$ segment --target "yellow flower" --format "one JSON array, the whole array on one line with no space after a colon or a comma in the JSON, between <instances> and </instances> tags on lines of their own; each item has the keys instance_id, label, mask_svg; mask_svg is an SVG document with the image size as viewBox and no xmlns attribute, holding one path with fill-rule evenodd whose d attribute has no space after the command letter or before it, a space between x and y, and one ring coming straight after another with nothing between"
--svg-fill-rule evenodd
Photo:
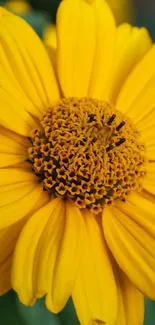
<instances>
[{"instance_id":1,"label":"yellow flower","mask_svg":"<svg viewBox=\"0 0 155 325\"><path fill-rule=\"evenodd\" d=\"M132 1L124 0L107 0L108 3L112 10L114 14L115 19L118 25L119 23L126 21L131 22L133 19L133 10ZM56 29L54 24L49 24L45 29L44 31L43 40L45 44L45 45L54 47L55 49L56 47Z\"/></svg>"},{"instance_id":2,"label":"yellow flower","mask_svg":"<svg viewBox=\"0 0 155 325\"><path fill-rule=\"evenodd\" d=\"M154 95L155 79L155 49L146 30L132 27L126 23L116 29L113 16L107 4L102 0L63 0L59 8L57 19L57 49L48 53L34 31L21 19L3 9L0 12L0 75L0 100L1 104L0 119L0 288L1 295L12 287L25 305L32 305L39 297L46 296L46 306L53 312L57 314L64 306L71 295L81 325L99 324L118 325L143 325L143 295L155 299L155 139L155 99ZM54 61L54 69L52 63L51 56Z\"/></svg>"},{"instance_id":3,"label":"yellow flower","mask_svg":"<svg viewBox=\"0 0 155 325\"><path fill-rule=\"evenodd\" d=\"M43 35L43 41L46 46L52 46L55 50L57 46L56 30L55 25L53 24L49 24L45 29Z\"/></svg>"}]
</instances>

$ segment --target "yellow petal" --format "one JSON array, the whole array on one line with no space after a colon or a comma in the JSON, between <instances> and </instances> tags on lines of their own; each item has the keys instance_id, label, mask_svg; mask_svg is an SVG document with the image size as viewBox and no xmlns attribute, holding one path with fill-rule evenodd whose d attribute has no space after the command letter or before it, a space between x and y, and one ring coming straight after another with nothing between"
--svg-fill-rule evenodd
<instances>
[{"instance_id":1,"label":"yellow petal","mask_svg":"<svg viewBox=\"0 0 155 325\"><path fill-rule=\"evenodd\" d=\"M8 226L16 222L22 218L28 213L30 212L33 207L35 203L38 199L39 198L42 191L42 186L37 185L32 191L31 186L29 192L24 196L22 198L23 192L22 190L21 195L21 197L17 200L10 203L8 201L8 204L4 205L1 204L0 209L0 217L1 215L0 222L0 228L3 228ZM17 189L20 191L21 189L22 188ZM9 196L9 192L8 190L8 194ZM13 191L11 191L11 195Z\"/></svg>"},{"instance_id":2,"label":"yellow petal","mask_svg":"<svg viewBox=\"0 0 155 325\"><path fill-rule=\"evenodd\" d=\"M136 125L139 130L143 136L148 130L149 130L155 127L155 110L154 106L153 106L151 111L147 112L147 110L144 111L145 115L143 113L143 117L138 121ZM149 101L148 102L149 104Z\"/></svg>"},{"instance_id":3,"label":"yellow petal","mask_svg":"<svg viewBox=\"0 0 155 325\"><path fill-rule=\"evenodd\" d=\"M57 59L56 61L57 57L57 53L56 49L51 46L46 45L46 49L48 54L53 66L55 73L57 79ZM57 80L58 85L59 85L59 81Z\"/></svg>"},{"instance_id":4,"label":"yellow petal","mask_svg":"<svg viewBox=\"0 0 155 325\"><path fill-rule=\"evenodd\" d=\"M43 40L44 44L55 49L57 48L57 42L56 29L55 25L50 25L46 27L44 31Z\"/></svg>"},{"instance_id":5,"label":"yellow petal","mask_svg":"<svg viewBox=\"0 0 155 325\"><path fill-rule=\"evenodd\" d=\"M143 127L140 132L141 132L141 138L143 143L145 144L146 150L147 159L151 161L154 161L155 159L155 126L153 125L154 121L154 119L152 121L152 125L148 125L150 126L143 131ZM154 118L155 115L153 117L152 115L154 114L150 114L150 118ZM143 122L144 124L144 121ZM147 121L146 122L147 124Z\"/></svg>"},{"instance_id":6,"label":"yellow petal","mask_svg":"<svg viewBox=\"0 0 155 325\"><path fill-rule=\"evenodd\" d=\"M145 144L147 146L155 145L155 140L154 138L155 132L154 128L149 128L143 133L142 131L141 134L142 132L141 136L142 140Z\"/></svg>"},{"instance_id":7,"label":"yellow petal","mask_svg":"<svg viewBox=\"0 0 155 325\"><path fill-rule=\"evenodd\" d=\"M83 242L82 259L72 295L73 300L78 318L79 318L80 324L84 325L89 324L93 324L93 321L100 321L99 325L103 323L107 324L114 325L116 321L117 307L117 296L115 282L114 278L111 264L110 259L108 255L108 251L101 230L96 221L91 213L85 212L84 214L86 231L85 238Z\"/></svg>"},{"instance_id":8,"label":"yellow petal","mask_svg":"<svg viewBox=\"0 0 155 325\"><path fill-rule=\"evenodd\" d=\"M19 170L15 168L8 168L4 169L0 169L0 187L3 186L10 185L19 184L25 182L36 182L37 178L32 172L28 172L23 170Z\"/></svg>"},{"instance_id":9,"label":"yellow petal","mask_svg":"<svg viewBox=\"0 0 155 325\"><path fill-rule=\"evenodd\" d=\"M115 61L115 65L112 78L110 89L110 93L109 97L111 102L115 103L118 95L124 82L134 67L142 58L149 50L151 48L152 42L147 30L145 28L141 28L133 27L126 23L119 26L116 31L116 42Z\"/></svg>"},{"instance_id":10,"label":"yellow petal","mask_svg":"<svg viewBox=\"0 0 155 325\"><path fill-rule=\"evenodd\" d=\"M143 197L150 201L151 202L155 204L155 195L152 194L148 192L144 189L143 189L141 193L142 193Z\"/></svg>"},{"instance_id":11,"label":"yellow petal","mask_svg":"<svg viewBox=\"0 0 155 325\"><path fill-rule=\"evenodd\" d=\"M114 53L115 49L116 31L115 23L113 15L109 7L105 1L100 0L96 0L94 3L95 21L96 37L95 52L94 56L89 89L88 96L93 97L104 100L108 99L109 88L111 80L111 77L113 73L114 63ZM90 36L91 38L91 33Z\"/></svg>"},{"instance_id":12,"label":"yellow petal","mask_svg":"<svg viewBox=\"0 0 155 325\"><path fill-rule=\"evenodd\" d=\"M51 292L48 294L46 302L49 307L53 312L57 313L63 309L68 300L71 295L79 267L81 259L81 253L83 248L84 232L84 222L82 214L79 210L73 203L67 202L66 205L66 212L64 228L64 234L63 234L58 254L56 260L55 264L53 277L51 285Z\"/></svg>"},{"instance_id":13,"label":"yellow petal","mask_svg":"<svg viewBox=\"0 0 155 325\"><path fill-rule=\"evenodd\" d=\"M59 93L53 69L45 49L39 38L28 24L22 19L10 13L6 10L1 8L1 13L0 48L0 60L2 68L1 82L0 83L5 92L10 93L13 99L18 98L18 102L22 102L22 108L18 107L18 112L20 108L21 115L25 111L30 113L35 116L39 117L43 110L49 107L51 103L59 98ZM3 86L3 73L5 78L7 77L8 87L5 81Z\"/></svg>"},{"instance_id":14,"label":"yellow petal","mask_svg":"<svg viewBox=\"0 0 155 325\"><path fill-rule=\"evenodd\" d=\"M147 146L147 156L150 161L155 161L155 146L153 145L149 145L151 146Z\"/></svg>"},{"instance_id":15,"label":"yellow petal","mask_svg":"<svg viewBox=\"0 0 155 325\"><path fill-rule=\"evenodd\" d=\"M16 142L21 145L25 148L27 149L28 148L30 144L29 140L25 137L20 136L20 135L5 128L0 125L0 134L2 134L7 137L14 140Z\"/></svg>"},{"instance_id":16,"label":"yellow petal","mask_svg":"<svg viewBox=\"0 0 155 325\"><path fill-rule=\"evenodd\" d=\"M12 253L14 249L15 245L21 229L24 224L23 217L23 219L16 223L6 228L0 230L0 264L6 260Z\"/></svg>"},{"instance_id":17,"label":"yellow petal","mask_svg":"<svg viewBox=\"0 0 155 325\"><path fill-rule=\"evenodd\" d=\"M152 89L152 96L150 93L150 98L148 93L148 99L146 104L146 108L149 108L149 110L147 109L143 110L142 114L142 118L138 121L137 125L136 125L138 129L141 134L141 138L145 145L147 150L147 159L150 161L155 161L155 118L154 98L152 85L150 85L150 89ZM150 106L150 104L152 100L152 104ZM152 106L152 110L151 108Z\"/></svg>"},{"instance_id":18,"label":"yellow petal","mask_svg":"<svg viewBox=\"0 0 155 325\"><path fill-rule=\"evenodd\" d=\"M118 311L117 320L115 325L143 325L144 311L144 296L137 289L127 277L114 262L113 265L116 280L118 296Z\"/></svg>"},{"instance_id":19,"label":"yellow petal","mask_svg":"<svg viewBox=\"0 0 155 325\"><path fill-rule=\"evenodd\" d=\"M88 95L98 97L102 94L103 95L105 84L107 84L107 73L111 64L111 58L113 54L113 50L114 32L115 30L113 18L108 6L104 1L99 0L91 1L91 2L79 0L72 1L70 0L66 0L61 3L58 11L57 22L57 40L58 44L57 49L58 60L57 64L58 68L58 75L61 87L66 97L67 96L76 96L80 97Z\"/></svg>"},{"instance_id":20,"label":"yellow petal","mask_svg":"<svg viewBox=\"0 0 155 325\"><path fill-rule=\"evenodd\" d=\"M141 292L145 295L155 299L155 271L154 273L155 265L155 221L154 204L146 199L137 194L133 194L128 197L128 201L125 203L118 203L116 207L104 209L103 216L103 228L106 240L113 255L120 267Z\"/></svg>"},{"instance_id":21,"label":"yellow petal","mask_svg":"<svg viewBox=\"0 0 155 325\"><path fill-rule=\"evenodd\" d=\"M30 136L32 129L37 127L36 121L34 119L27 111L26 108L28 108L27 101L24 100L24 95L21 102L21 97L19 91L15 89L14 82L11 76L7 75L5 70L0 65L0 73L1 77L0 86L0 98L1 102L0 119L0 124L9 129L15 132L25 136Z\"/></svg>"},{"instance_id":22,"label":"yellow petal","mask_svg":"<svg viewBox=\"0 0 155 325\"><path fill-rule=\"evenodd\" d=\"M145 125L145 118L153 111L155 112L154 106L155 104L154 95L155 79L155 75L153 75L145 85L144 87L132 103L128 111L127 110L127 114L134 122L134 123L138 124L142 121L143 121L143 125Z\"/></svg>"},{"instance_id":23,"label":"yellow petal","mask_svg":"<svg viewBox=\"0 0 155 325\"><path fill-rule=\"evenodd\" d=\"M32 164L28 163L30 162L25 161L18 164L14 164L16 165L11 166L11 168L16 168L14 169L18 168L18 170L22 170L21 169L25 171L28 171L32 173Z\"/></svg>"},{"instance_id":24,"label":"yellow petal","mask_svg":"<svg viewBox=\"0 0 155 325\"><path fill-rule=\"evenodd\" d=\"M10 289L11 289L11 273L12 255L17 239L25 221L24 222L24 218L12 226L0 230L0 295L4 294L6 292Z\"/></svg>"},{"instance_id":25,"label":"yellow petal","mask_svg":"<svg viewBox=\"0 0 155 325\"><path fill-rule=\"evenodd\" d=\"M8 168L9 169L0 169L0 228L4 228L14 223L24 217L28 213L29 213L37 201L41 194L42 190L42 185L38 185L38 182L36 176L29 172L22 170Z\"/></svg>"},{"instance_id":26,"label":"yellow petal","mask_svg":"<svg viewBox=\"0 0 155 325\"><path fill-rule=\"evenodd\" d=\"M18 294L20 299L24 304L29 305L33 304L36 298L34 289L35 281L35 269L34 271L35 260L39 255L39 246L38 248L39 241L44 231L49 219L54 212L55 212L58 208L59 212L62 207L60 199L53 199L50 203L46 205L41 209L36 212L29 220L23 229L20 235L15 251L13 259L12 276L12 285L14 289ZM46 277L46 274L43 275Z\"/></svg>"},{"instance_id":27,"label":"yellow petal","mask_svg":"<svg viewBox=\"0 0 155 325\"><path fill-rule=\"evenodd\" d=\"M20 233L24 225L30 216L29 217L29 214L23 218L19 221L12 225L6 228L0 230L0 295L3 294L8 291L11 287L11 273L12 257L14 249ZM45 192L41 194L41 199L39 198L35 205L34 205L32 213L41 207L48 202L48 197Z\"/></svg>"},{"instance_id":28,"label":"yellow petal","mask_svg":"<svg viewBox=\"0 0 155 325\"><path fill-rule=\"evenodd\" d=\"M2 127L0 127L0 167L6 167L12 165L17 164L21 162L26 160L28 157L28 146L30 145L28 140L27 139L8 130Z\"/></svg>"},{"instance_id":29,"label":"yellow petal","mask_svg":"<svg viewBox=\"0 0 155 325\"><path fill-rule=\"evenodd\" d=\"M70 1L72 0L66 0L62 1L59 7L57 17L57 64L59 81L65 97L74 96L82 97L87 95L91 73L95 49L95 37L96 29L95 25L94 8L94 3L92 6L85 1L79 0Z\"/></svg>"},{"instance_id":30,"label":"yellow petal","mask_svg":"<svg viewBox=\"0 0 155 325\"><path fill-rule=\"evenodd\" d=\"M36 271L35 281L34 285L36 297L40 298L41 297L48 293L47 300L46 298L46 303L49 309L53 309L52 295L51 290L53 278L53 274L57 256L60 246L64 231L65 217L66 219L65 212L65 205L62 200L62 202L60 202L55 210L51 210L51 206L49 204L49 213L51 213L50 218L42 235L39 241L37 258L36 259L34 272ZM52 303L52 308L51 306Z\"/></svg>"},{"instance_id":31,"label":"yellow petal","mask_svg":"<svg viewBox=\"0 0 155 325\"><path fill-rule=\"evenodd\" d=\"M143 184L143 188L147 191L154 195L155 195L155 162L151 162L147 164L146 169L146 177L144 179Z\"/></svg>"},{"instance_id":32,"label":"yellow petal","mask_svg":"<svg viewBox=\"0 0 155 325\"><path fill-rule=\"evenodd\" d=\"M153 46L149 51L135 67L128 77L118 97L116 104L117 108L126 113L130 116L134 118L134 121L138 122L140 120L151 111L152 107L152 102L153 98L152 97L154 87L154 83L155 77L154 79L155 69L154 63L155 57L155 46Z\"/></svg>"},{"instance_id":33,"label":"yellow petal","mask_svg":"<svg viewBox=\"0 0 155 325\"><path fill-rule=\"evenodd\" d=\"M16 242L21 230L28 219L30 215L43 206L44 206L44 204L48 203L48 197L45 192L41 194L41 199L40 201L40 197L34 206L32 211L27 215L23 218L17 222L10 226L2 229L0 229L0 263L6 259L7 257L11 255L14 249ZM0 195L3 190L3 189L4 188L0 187ZM7 191L3 193L11 193Z\"/></svg>"}]
</instances>

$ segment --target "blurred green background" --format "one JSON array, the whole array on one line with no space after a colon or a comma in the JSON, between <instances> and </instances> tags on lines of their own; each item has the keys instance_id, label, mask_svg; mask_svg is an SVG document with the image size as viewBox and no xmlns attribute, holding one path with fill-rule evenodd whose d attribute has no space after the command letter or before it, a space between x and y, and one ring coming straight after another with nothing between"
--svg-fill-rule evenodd
<instances>
[{"instance_id":1,"label":"blurred green background","mask_svg":"<svg viewBox=\"0 0 155 325\"><path fill-rule=\"evenodd\" d=\"M18 299L15 292L11 291L0 298L0 325L78 325L79 323L76 317L75 311L71 299L68 303L64 310L57 315L54 315L45 308L43 299L38 301L34 307L26 307L21 304ZM24 1L16 0L14 1L0 1L0 3L21 16L33 27L41 38L44 38L47 30L48 26L55 23L56 13L60 0L29 0L26 4ZM137 26L145 26L148 28L153 39L155 39L155 0L129 0L128 4L125 0L108 0L115 14L116 18L118 24L126 20ZM155 325L155 302L145 299L145 325Z\"/></svg>"},{"instance_id":2,"label":"blurred green background","mask_svg":"<svg viewBox=\"0 0 155 325\"><path fill-rule=\"evenodd\" d=\"M127 19L128 19L138 26L146 26L150 32L151 36L155 41L155 0L108 0L112 8L116 14L116 18L118 23L119 23ZM53 22L55 22L56 12L59 4L61 0L29 0L29 1L35 10L42 10L48 12L50 15L52 23Z\"/></svg>"},{"instance_id":3,"label":"blurred green background","mask_svg":"<svg viewBox=\"0 0 155 325\"><path fill-rule=\"evenodd\" d=\"M124 21L128 21L138 26L146 26L148 29L153 39L155 40L155 0L107 0L109 3L115 15L118 24ZM32 10L27 13L23 13L24 18L33 26L42 38L44 32L44 28L50 23L55 23L56 17L56 12L58 7L61 0L27 0L32 9ZM17 6L17 2L26 2L23 0L10 0L11 5L14 2L14 10ZM0 3L6 3L6 1L0 0ZM7 0L7 5L9 2L9 0Z\"/></svg>"},{"instance_id":4,"label":"blurred green background","mask_svg":"<svg viewBox=\"0 0 155 325\"><path fill-rule=\"evenodd\" d=\"M77 319L75 311L73 305L72 301L70 299L63 311L57 315L53 314L47 310L44 304L44 299L38 300L34 307L26 307L20 303L16 294L12 289L11 291L0 298L0 324L3 325L80 325ZM144 325L155 325L155 302L145 299L145 318Z\"/></svg>"}]
</instances>

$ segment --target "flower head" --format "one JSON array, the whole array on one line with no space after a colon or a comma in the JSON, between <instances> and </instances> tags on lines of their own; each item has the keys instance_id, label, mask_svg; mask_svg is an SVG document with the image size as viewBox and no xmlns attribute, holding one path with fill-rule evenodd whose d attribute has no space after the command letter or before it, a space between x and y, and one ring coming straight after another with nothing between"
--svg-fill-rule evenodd
<instances>
[{"instance_id":1,"label":"flower head","mask_svg":"<svg viewBox=\"0 0 155 325\"><path fill-rule=\"evenodd\" d=\"M155 155L154 128L155 124L154 95L154 69L155 49L146 30L132 27L126 23L116 28L113 16L107 4L102 0L63 0L58 10L57 23L57 48L47 50L31 28L20 18L2 9L0 15L0 68L1 76L0 99L1 103L0 122L0 267L0 289L1 295L12 287L18 294L20 300L26 305L31 305L39 298L45 296L46 306L55 314L62 309L71 295L81 325L99 324L120 325L143 325L143 295L155 299L155 215L154 210L155 196Z\"/></svg>"}]
</instances>

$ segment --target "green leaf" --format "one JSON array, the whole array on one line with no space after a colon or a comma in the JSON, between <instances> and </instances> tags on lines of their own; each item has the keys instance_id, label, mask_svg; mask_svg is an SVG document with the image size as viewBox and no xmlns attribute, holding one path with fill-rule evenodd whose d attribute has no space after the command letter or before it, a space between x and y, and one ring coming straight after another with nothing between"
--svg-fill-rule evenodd
<instances>
[{"instance_id":1,"label":"green leaf","mask_svg":"<svg viewBox=\"0 0 155 325\"><path fill-rule=\"evenodd\" d=\"M0 298L0 324L3 325L79 325L78 319L77 319L75 310L71 298L68 302L64 310L57 315L55 315L48 311L44 303L44 299L38 300L34 307L26 307L20 303L16 294L12 289L11 291L1 297ZM144 325L155 325L155 302L145 298L145 318Z\"/></svg>"},{"instance_id":2,"label":"green leaf","mask_svg":"<svg viewBox=\"0 0 155 325\"><path fill-rule=\"evenodd\" d=\"M61 320L63 325L78 325L80 324L77 318L75 309L73 304L72 299L69 299L69 300L62 312L59 313L59 316Z\"/></svg>"},{"instance_id":3,"label":"green leaf","mask_svg":"<svg viewBox=\"0 0 155 325\"><path fill-rule=\"evenodd\" d=\"M144 325L155 325L155 301L152 301L146 298L145 301L145 316Z\"/></svg>"},{"instance_id":4,"label":"green leaf","mask_svg":"<svg viewBox=\"0 0 155 325\"><path fill-rule=\"evenodd\" d=\"M32 27L41 38L43 37L43 33L45 28L50 22L50 17L48 13L42 12L32 11L28 14L24 14L20 16L23 18L24 18L25 22L26 20L28 24L32 26Z\"/></svg>"},{"instance_id":5,"label":"green leaf","mask_svg":"<svg viewBox=\"0 0 155 325\"><path fill-rule=\"evenodd\" d=\"M0 298L0 324L3 325L26 325L26 323L22 319L18 311L18 309L16 305L16 294L11 290L6 294L1 297Z\"/></svg>"},{"instance_id":6,"label":"green leaf","mask_svg":"<svg viewBox=\"0 0 155 325\"><path fill-rule=\"evenodd\" d=\"M31 307L27 307L20 303L18 297L16 297L16 302L17 308L19 312L26 325L62 325L61 321L59 318L59 316L54 314L47 310L47 309L44 303L44 299L39 299L35 305Z\"/></svg>"},{"instance_id":7,"label":"green leaf","mask_svg":"<svg viewBox=\"0 0 155 325\"><path fill-rule=\"evenodd\" d=\"M75 310L71 298L68 302L66 306L63 311L56 315L50 312L46 307L43 299L39 299L35 305L31 307L27 307L22 304L19 300L17 294L12 290L6 294L0 297L0 324L3 325L79 325Z\"/></svg>"}]
</instances>

